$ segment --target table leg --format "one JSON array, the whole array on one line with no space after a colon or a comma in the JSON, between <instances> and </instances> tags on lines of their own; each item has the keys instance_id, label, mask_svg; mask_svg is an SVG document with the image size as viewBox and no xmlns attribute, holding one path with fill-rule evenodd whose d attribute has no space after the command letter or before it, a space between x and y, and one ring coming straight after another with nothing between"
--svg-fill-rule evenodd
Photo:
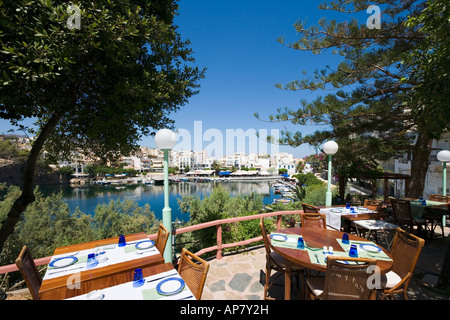
<instances>
[{"instance_id":1,"label":"table leg","mask_svg":"<svg viewBox=\"0 0 450 320\"><path fill-rule=\"evenodd\" d=\"M290 262L286 264L285 277L285 300L290 300L291 296L291 288L292 270L291 264Z\"/></svg>"}]
</instances>

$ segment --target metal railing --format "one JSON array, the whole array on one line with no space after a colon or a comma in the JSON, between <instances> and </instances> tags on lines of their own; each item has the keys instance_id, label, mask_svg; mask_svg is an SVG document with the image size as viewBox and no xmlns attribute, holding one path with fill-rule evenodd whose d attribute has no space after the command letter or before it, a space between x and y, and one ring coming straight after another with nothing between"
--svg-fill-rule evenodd
<instances>
[{"instance_id":1,"label":"metal railing","mask_svg":"<svg viewBox=\"0 0 450 320\"><path fill-rule=\"evenodd\" d=\"M184 233L191 232L211 227L216 227L216 232L217 238L216 245L202 249L194 254L198 255L202 255L206 253L216 251L216 259L220 260L224 249L246 245L263 240L261 236L227 244L222 243L222 232L223 234L222 226L225 224L234 223L242 221L252 220L276 216L277 220L276 225L277 229L281 228L281 219L283 215L296 215L301 213L304 211L300 210L298 211L282 211L266 213L262 213L254 215L231 218L216 220L208 222L175 229L174 235L179 235ZM11 272L18 271L16 264L9 264L11 265L0 266L0 275ZM44 265L49 263L52 257L50 256L34 260L36 266ZM156 239L156 234L146 235L151 240Z\"/></svg>"}]
</instances>

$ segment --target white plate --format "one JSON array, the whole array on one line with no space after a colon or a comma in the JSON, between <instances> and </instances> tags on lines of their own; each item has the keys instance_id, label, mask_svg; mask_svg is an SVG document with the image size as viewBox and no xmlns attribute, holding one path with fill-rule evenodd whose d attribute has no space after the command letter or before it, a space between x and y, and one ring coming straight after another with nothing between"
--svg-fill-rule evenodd
<instances>
[{"instance_id":1,"label":"white plate","mask_svg":"<svg viewBox=\"0 0 450 320\"><path fill-rule=\"evenodd\" d=\"M340 209L331 209L330 212L338 213L342 213L343 211Z\"/></svg>"},{"instance_id":2,"label":"white plate","mask_svg":"<svg viewBox=\"0 0 450 320\"><path fill-rule=\"evenodd\" d=\"M104 296L103 292L99 290L95 290L87 294L86 297L89 300L101 300L105 297Z\"/></svg>"},{"instance_id":3,"label":"white plate","mask_svg":"<svg viewBox=\"0 0 450 320\"><path fill-rule=\"evenodd\" d=\"M78 261L78 258L77 258L73 256L69 256L67 257L57 258L49 264L50 267L55 268L63 268L71 265Z\"/></svg>"},{"instance_id":4,"label":"white plate","mask_svg":"<svg viewBox=\"0 0 450 320\"><path fill-rule=\"evenodd\" d=\"M368 210L367 208L363 207L357 207L357 210L363 211Z\"/></svg>"},{"instance_id":5,"label":"white plate","mask_svg":"<svg viewBox=\"0 0 450 320\"><path fill-rule=\"evenodd\" d=\"M370 244L360 244L361 249L365 250L366 251L375 253L377 252L381 252L381 248L380 248L377 246Z\"/></svg>"},{"instance_id":6,"label":"white plate","mask_svg":"<svg viewBox=\"0 0 450 320\"><path fill-rule=\"evenodd\" d=\"M145 240L147 241L142 241L136 244L135 247L140 250L143 250L148 249L154 246L154 242L153 241Z\"/></svg>"},{"instance_id":7,"label":"white plate","mask_svg":"<svg viewBox=\"0 0 450 320\"><path fill-rule=\"evenodd\" d=\"M172 277L162 281L158 284L156 289L159 294L164 295L170 295L175 294L183 290L185 286L185 283L181 278L177 277Z\"/></svg>"},{"instance_id":8,"label":"white plate","mask_svg":"<svg viewBox=\"0 0 450 320\"><path fill-rule=\"evenodd\" d=\"M271 235L271 237L273 240L280 241L287 241L287 237L283 235L276 234L272 234L274 235Z\"/></svg>"}]
</instances>

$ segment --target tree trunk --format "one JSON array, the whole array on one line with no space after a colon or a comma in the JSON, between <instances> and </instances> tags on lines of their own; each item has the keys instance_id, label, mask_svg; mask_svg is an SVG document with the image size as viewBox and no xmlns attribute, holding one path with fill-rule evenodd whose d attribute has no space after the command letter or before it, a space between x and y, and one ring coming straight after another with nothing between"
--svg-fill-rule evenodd
<instances>
[{"instance_id":1,"label":"tree trunk","mask_svg":"<svg viewBox=\"0 0 450 320\"><path fill-rule=\"evenodd\" d=\"M432 138L423 130L419 130L417 140L413 150L411 165L411 178L409 182L408 191L407 197L415 198L419 198L423 196L425 180L427 172L429 167L430 161L430 157L432 142Z\"/></svg>"},{"instance_id":2,"label":"tree trunk","mask_svg":"<svg viewBox=\"0 0 450 320\"><path fill-rule=\"evenodd\" d=\"M44 127L33 144L32 148L28 156L24 172L24 180L22 193L14 203L9 212L5 221L2 222L2 226L0 230L0 252L2 251L5 243L10 234L13 232L15 226L19 220L21 215L30 203L34 202L35 198L33 191L34 185L34 179L37 160L46 140L47 140L50 134L55 128L61 117L60 115L53 115Z\"/></svg>"},{"instance_id":3,"label":"tree trunk","mask_svg":"<svg viewBox=\"0 0 450 320\"><path fill-rule=\"evenodd\" d=\"M345 191L347 182L347 178L340 175L339 175L338 179L339 189L339 198L342 199L343 202L345 202Z\"/></svg>"}]
</instances>

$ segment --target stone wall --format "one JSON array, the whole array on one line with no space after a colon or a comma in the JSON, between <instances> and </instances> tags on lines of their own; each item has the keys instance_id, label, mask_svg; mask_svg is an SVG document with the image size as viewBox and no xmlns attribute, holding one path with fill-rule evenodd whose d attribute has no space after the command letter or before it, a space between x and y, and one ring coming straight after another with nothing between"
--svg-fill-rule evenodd
<instances>
[{"instance_id":1,"label":"stone wall","mask_svg":"<svg viewBox=\"0 0 450 320\"><path fill-rule=\"evenodd\" d=\"M12 185L23 186L24 163L17 163L10 160L4 159L0 159L0 183L5 183L8 185ZM34 184L37 185L47 185L62 184L70 182L66 177L55 171L50 171L44 168L38 167L35 177Z\"/></svg>"}]
</instances>

